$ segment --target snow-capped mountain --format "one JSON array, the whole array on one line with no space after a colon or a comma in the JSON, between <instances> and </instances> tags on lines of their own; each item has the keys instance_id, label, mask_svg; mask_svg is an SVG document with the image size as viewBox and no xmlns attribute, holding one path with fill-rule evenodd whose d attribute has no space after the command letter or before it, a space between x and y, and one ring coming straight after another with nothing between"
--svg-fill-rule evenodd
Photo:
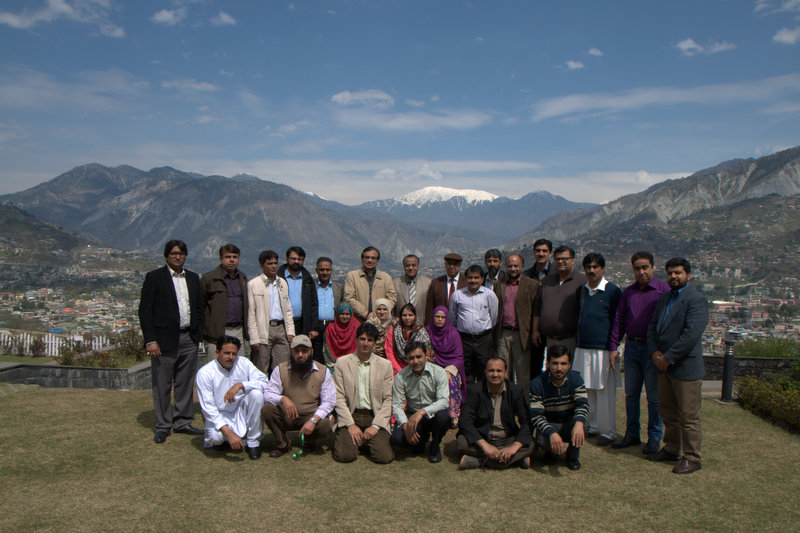
<instances>
[{"instance_id":1,"label":"snow-capped mountain","mask_svg":"<svg viewBox=\"0 0 800 533\"><path fill-rule=\"evenodd\" d=\"M403 222L426 228L437 227L444 231L472 239L484 245L496 245L508 241L510 237L526 233L551 216L563 212L592 206L595 204L575 203L545 191L536 191L517 199L497 195L481 190L438 187L426 187L396 198L383 199L364 203L358 206L392 215Z\"/></svg>"}]
</instances>

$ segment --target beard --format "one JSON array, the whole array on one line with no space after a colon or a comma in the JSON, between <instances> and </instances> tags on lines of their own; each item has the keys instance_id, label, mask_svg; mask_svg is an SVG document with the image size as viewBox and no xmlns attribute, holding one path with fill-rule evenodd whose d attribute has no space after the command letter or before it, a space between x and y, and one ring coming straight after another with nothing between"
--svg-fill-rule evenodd
<instances>
[{"instance_id":1,"label":"beard","mask_svg":"<svg viewBox=\"0 0 800 533\"><path fill-rule=\"evenodd\" d=\"M306 362L302 363L298 362L292 358L292 364L291 371L296 372L302 376L306 375L312 369L313 359L309 358Z\"/></svg>"},{"instance_id":2,"label":"beard","mask_svg":"<svg viewBox=\"0 0 800 533\"><path fill-rule=\"evenodd\" d=\"M287 266L288 270L289 270L294 274L296 275L301 270L302 266L298 264L290 263Z\"/></svg>"}]
</instances>

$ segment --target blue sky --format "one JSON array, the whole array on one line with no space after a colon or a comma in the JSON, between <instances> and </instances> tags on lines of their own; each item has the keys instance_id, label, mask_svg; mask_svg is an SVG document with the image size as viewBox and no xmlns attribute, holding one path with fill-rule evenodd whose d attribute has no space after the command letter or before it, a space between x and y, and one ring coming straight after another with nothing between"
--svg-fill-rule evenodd
<instances>
[{"instance_id":1,"label":"blue sky","mask_svg":"<svg viewBox=\"0 0 800 533\"><path fill-rule=\"evenodd\" d=\"M168 165L182 170L230 176L243 171L348 204L400 195L429 185L478 189L515 197L541 188L577 201L604 202L733 158L762 156L800 143L800 0L546 1L368 1L54 0L4 0L0 9L0 194L23 190L83 163L128 164L144 169Z\"/></svg>"}]
</instances>

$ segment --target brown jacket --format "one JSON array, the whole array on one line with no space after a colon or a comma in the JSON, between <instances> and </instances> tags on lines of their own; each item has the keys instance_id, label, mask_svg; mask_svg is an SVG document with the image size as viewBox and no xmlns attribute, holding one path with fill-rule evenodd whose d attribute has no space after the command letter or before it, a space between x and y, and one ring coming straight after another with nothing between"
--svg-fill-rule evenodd
<instances>
[{"instance_id":1,"label":"brown jacket","mask_svg":"<svg viewBox=\"0 0 800 533\"><path fill-rule=\"evenodd\" d=\"M393 371L391 363L387 360L373 353L369 358L370 372L369 378L371 407L374 414L372 423L390 432L390 423L392 404ZM335 364L333 377L336 390L336 405L335 410L337 421L337 427L345 427L354 423L352 416L358 397L358 356L354 354L348 354L337 359Z\"/></svg>"},{"instance_id":2,"label":"brown jacket","mask_svg":"<svg viewBox=\"0 0 800 533\"><path fill-rule=\"evenodd\" d=\"M532 327L533 323L533 310L535 298L540 286L540 282L524 276L520 276L519 281L519 288L516 296L515 309L522 347L523 350L527 350L530 345ZM499 336L502 326L505 301L505 290L508 282L508 278L495 282L493 289L498 299L498 321L495 330L495 341Z\"/></svg>"},{"instance_id":3,"label":"brown jacket","mask_svg":"<svg viewBox=\"0 0 800 533\"><path fill-rule=\"evenodd\" d=\"M346 277L344 287L344 300L352 309L354 314L359 320L363 322L368 314L368 304L370 300L369 282L367 281L366 274L363 269L357 269L349 272ZM388 273L376 269L373 285L371 301L374 309L375 300L382 298L389 300L392 304L389 310L391 312L397 297L392 279Z\"/></svg>"},{"instance_id":4,"label":"brown jacket","mask_svg":"<svg viewBox=\"0 0 800 533\"><path fill-rule=\"evenodd\" d=\"M433 311L436 307L441 306L449 308L447 297L448 287L448 279L447 275L442 275L432 280L428 291L425 314L425 320L426 326L432 322L433 315ZM456 284L456 290L466 287L466 276L461 271Z\"/></svg>"},{"instance_id":5,"label":"brown jacket","mask_svg":"<svg viewBox=\"0 0 800 533\"><path fill-rule=\"evenodd\" d=\"M203 337L205 341L214 343L225 332L228 298L227 287L223 279L226 272L219 266L213 270L204 274L200 280L200 286L203 298L204 312L204 320ZM248 339L247 320L248 305L247 290L247 275L239 269L239 281L242 294L242 326L244 339L239 340L243 341Z\"/></svg>"}]
</instances>

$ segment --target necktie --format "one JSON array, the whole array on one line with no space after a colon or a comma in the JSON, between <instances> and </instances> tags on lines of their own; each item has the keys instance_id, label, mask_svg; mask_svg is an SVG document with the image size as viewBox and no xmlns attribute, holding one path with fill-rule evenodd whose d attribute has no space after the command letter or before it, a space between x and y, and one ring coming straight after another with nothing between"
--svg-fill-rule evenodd
<instances>
[{"instance_id":1,"label":"necktie","mask_svg":"<svg viewBox=\"0 0 800 533\"><path fill-rule=\"evenodd\" d=\"M448 309L453 292L455 291L455 283L453 278L451 278L448 293L448 301L447 299L448 305Z\"/></svg>"},{"instance_id":2,"label":"necktie","mask_svg":"<svg viewBox=\"0 0 800 533\"><path fill-rule=\"evenodd\" d=\"M409 284L409 301L411 304L416 306L415 281L416 280L412 280Z\"/></svg>"}]
</instances>

